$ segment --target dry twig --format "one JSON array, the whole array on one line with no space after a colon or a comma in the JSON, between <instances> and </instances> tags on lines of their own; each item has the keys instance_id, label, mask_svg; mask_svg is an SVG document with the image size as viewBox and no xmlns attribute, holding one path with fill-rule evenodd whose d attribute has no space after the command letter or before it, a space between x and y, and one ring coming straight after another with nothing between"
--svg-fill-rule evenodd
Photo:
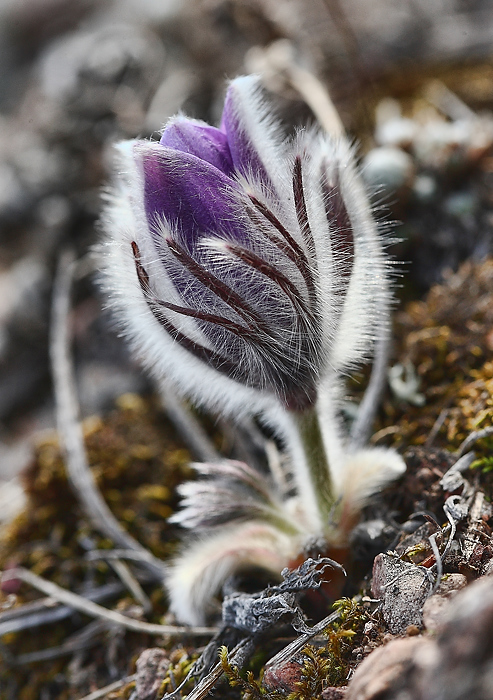
<instances>
[{"instance_id":1,"label":"dry twig","mask_svg":"<svg viewBox=\"0 0 493 700\"><path fill-rule=\"evenodd\" d=\"M426 449L430 449L432 446L449 413L450 409L448 407L443 409L442 409L433 426L428 436L424 445Z\"/></svg>"},{"instance_id":2,"label":"dry twig","mask_svg":"<svg viewBox=\"0 0 493 700\"><path fill-rule=\"evenodd\" d=\"M487 428L471 433L461 444L458 449L456 453L457 456L460 457L474 444L478 441L482 439L493 435L493 427L487 427Z\"/></svg>"},{"instance_id":3,"label":"dry twig","mask_svg":"<svg viewBox=\"0 0 493 700\"><path fill-rule=\"evenodd\" d=\"M165 387L161 387L160 396L161 402L168 417L175 427L183 439L187 447L197 460L207 462L214 462L222 459L221 455L218 453L208 435L199 422L191 412L175 394L170 386L166 385Z\"/></svg>"},{"instance_id":4,"label":"dry twig","mask_svg":"<svg viewBox=\"0 0 493 700\"><path fill-rule=\"evenodd\" d=\"M50 597L35 602L26 604L4 612L0 614L0 637L8 633L15 632L56 622L66 618L73 614L73 609L65 605L60 605L58 601ZM87 592L86 598L93 601L101 601L121 594L124 589L121 583L110 583Z\"/></svg>"},{"instance_id":5,"label":"dry twig","mask_svg":"<svg viewBox=\"0 0 493 700\"><path fill-rule=\"evenodd\" d=\"M75 265L73 252L66 252L60 257L54 286L51 325L50 352L56 403L56 413L58 430L65 454L68 477L76 496L80 501L95 527L123 548L137 551L142 557L141 562L154 573L156 578L161 580L166 570L165 564L150 553L123 529L106 504L99 491L89 467L82 430L79 420L79 413L74 374L69 349L68 317L70 306L70 294Z\"/></svg>"},{"instance_id":6,"label":"dry twig","mask_svg":"<svg viewBox=\"0 0 493 700\"><path fill-rule=\"evenodd\" d=\"M32 663L56 659L91 647L99 643L100 639L100 633L107 629L108 623L102 620L95 620L88 624L81 630L67 639L62 645L19 655L13 658L11 662L13 666L20 666Z\"/></svg>"},{"instance_id":7,"label":"dry twig","mask_svg":"<svg viewBox=\"0 0 493 700\"><path fill-rule=\"evenodd\" d=\"M261 73L267 83L272 82L268 79L275 77L274 84L279 84L279 80L299 94L301 98L309 107L322 127L335 138L344 135L344 126L326 88L314 74L299 65L295 57L295 51L290 41L286 39L281 39L274 42L264 50L257 47L249 52L247 59L247 68L253 72Z\"/></svg>"},{"instance_id":8,"label":"dry twig","mask_svg":"<svg viewBox=\"0 0 493 700\"><path fill-rule=\"evenodd\" d=\"M317 635L322 633L326 627L340 617L340 611L335 611L315 625L308 631L297 638L285 647L268 661L265 666L266 670L273 667L286 663Z\"/></svg>"},{"instance_id":9,"label":"dry twig","mask_svg":"<svg viewBox=\"0 0 493 700\"><path fill-rule=\"evenodd\" d=\"M386 385L390 350L390 334L386 324L386 319L381 319L381 326L378 330L378 337L375 343L374 359L370 374L370 378L362 399L358 407L358 411L354 422L351 428L351 448L355 450L364 446L367 442L370 436L380 400Z\"/></svg>"},{"instance_id":10,"label":"dry twig","mask_svg":"<svg viewBox=\"0 0 493 700\"><path fill-rule=\"evenodd\" d=\"M206 676L203 677L195 687L187 696L187 700L203 700L211 691L224 673L223 665L219 661L209 672ZM236 645L229 656L229 660L231 664L237 664L239 659L241 658L246 647L250 646L252 640L248 639L244 639ZM180 690L193 675L193 667L191 671L177 689L170 693L166 693L161 700L173 700L181 697Z\"/></svg>"},{"instance_id":11,"label":"dry twig","mask_svg":"<svg viewBox=\"0 0 493 700\"><path fill-rule=\"evenodd\" d=\"M114 682L87 695L79 700L98 700L104 697L110 693L119 689L137 679L137 675L134 674Z\"/></svg>"},{"instance_id":12,"label":"dry twig","mask_svg":"<svg viewBox=\"0 0 493 700\"><path fill-rule=\"evenodd\" d=\"M128 566L128 565L124 562L117 559L110 561L110 564L122 582L134 598L141 604L144 611L146 613L150 612L152 605L147 595L146 595L139 582L133 574Z\"/></svg>"},{"instance_id":13,"label":"dry twig","mask_svg":"<svg viewBox=\"0 0 493 700\"><path fill-rule=\"evenodd\" d=\"M66 590L51 582L38 576L26 569L20 567L3 572L2 581L8 581L17 579L27 583L47 595L91 617L100 618L133 631L158 636L173 636L186 635L207 636L215 633L217 629L208 627L193 627L162 625L144 622L127 617L117 612L103 607L82 596Z\"/></svg>"}]
</instances>

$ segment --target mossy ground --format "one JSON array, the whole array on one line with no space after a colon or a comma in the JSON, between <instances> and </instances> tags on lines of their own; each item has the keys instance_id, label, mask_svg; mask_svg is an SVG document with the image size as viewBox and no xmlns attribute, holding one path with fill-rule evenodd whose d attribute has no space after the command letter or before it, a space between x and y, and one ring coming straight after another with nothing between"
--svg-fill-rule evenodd
<instances>
[{"instance_id":1,"label":"mossy ground","mask_svg":"<svg viewBox=\"0 0 493 700\"><path fill-rule=\"evenodd\" d=\"M374 442L392 444L402 449L426 444L440 414L444 419L434 438L434 447L454 450L470 432L493 425L493 363L490 358L493 345L493 259L479 264L465 263L456 274L450 274L440 286L434 287L423 301L409 303L396 319L395 361L412 362L420 379L420 390L426 398L425 406L418 407L396 401L390 394L385 398ZM83 422L89 460L98 485L116 517L138 541L163 560L176 550L178 532L165 521L177 506L175 488L183 479L191 477L190 456L153 400L125 394L106 418L92 417ZM85 555L89 548L111 548L112 544L95 533L70 489L56 435L45 437L37 447L35 459L23 477L29 506L3 531L0 567L20 565L73 591L90 581L101 585L116 578L107 562L88 563ZM100 631L93 644L77 656L78 671L67 667L66 657L15 667L3 664L0 673L0 697L8 697L15 683L19 700L34 700L44 690L61 700L79 696L133 672L133 665L140 651L157 643L147 636L107 630ZM370 640L362 641L362 621L371 619L364 607L345 616L350 622L339 623L327 631L327 642L306 648L300 675L291 692L292 699L319 696L322 686L344 685L351 668L359 661ZM68 637L90 621L75 613L65 621L6 636L2 641L12 657L63 644ZM176 656L171 676L163 679L163 690L184 677L195 649L172 644L169 640L161 643ZM235 689L222 687L220 694L270 695L259 682L262 672L245 678L229 673ZM476 445L478 467L489 491L493 439L487 438ZM145 587L154 607L149 620L159 623L167 611L162 587L153 585ZM6 591L0 599L4 609L40 598L39 594L23 585L14 596ZM135 609L135 602L126 594L111 603L119 610ZM130 697L131 683L111 696L117 698Z\"/></svg>"},{"instance_id":2,"label":"mossy ground","mask_svg":"<svg viewBox=\"0 0 493 700\"><path fill-rule=\"evenodd\" d=\"M191 474L189 453L182 447L170 425L152 400L126 394L120 398L114 411L104 419L95 417L85 420L84 429L89 460L101 492L117 518L134 537L159 558L169 557L176 548L177 532L166 520L176 507L175 486ZM113 545L93 530L69 486L57 439L54 435L39 442L34 460L23 476L28 502L27 507L2 533L0 567L21 565L65 588L75 591L90 583L98 585L117 580L106 562L87 562L85 555L89 549L108 549ZM109 682L110 676L123 677L129 673L129 665L138 652L156 641L143 635L106 630L101 632L96 643L79 655L79 672L71 677L86 675L86 681L71 687L66 672L66 658L15 667L2 663L0 667L0 697L9 697L8 693L15 683L19 700L32 700L42 696L42 691L51 688L50 697L66 698L79 696ZM91 621L75 613L66 621L6 636L2 641L13 657L62 644L68 636ZM162 587L153 585L145 589L152 602L151 621L159 622L167 609ZM13 596L7 592L0 596L0 605L5 608L38 599L40 595L25 585ZM135 603L128 595L122 595L111 603L120 611L135 607Z\"/></svg>"},{"instance_id":3,"label":"mossy ground","mask_svg":"<svg viewBox=\"0 0 493 700\"><path fill-rule=\"evenodd\" d=\"M396 317L394 362L411 362L419 379L419 392L425 396L424 406L415 406L407 402L400 402L389 393L384 401L380 419L381 425L372 438L373 444L389 444L400 449L427 443L435 427L433 446L451 450L457 449L469 433L493 425L493 260L488 259L482 263L465 262L457 272L447 274L443 284L434 286L423 301L410 302ZM477 445L478 454L487 455L493 446L493 441L487 438Z\"/></svg>"},{"instance_id":4,"label":"mossy ground","mask_svg":"<svg viewBox=\"0 0 493 700\"><path fill-rule=\"evenodd\" d=\"M493 260L479 264L466 263L455 275L449 275L442 286L433 288L424 301L409 303L396 319L396 359L414 363L427 401L422 408L398 403L389 395L384 401L381 421L387 425L374 435L376 444L390 441L400 447L424 445L441 411L447 411L434 445L454 450L470 432L493 424L493 364L491 357L493 309ZM191 474L188 455L168 422L151 400L125 394L106 418L93 417L85 420L84 429L90 465L108 505L133 536L159 558L167 558L175 551L178 532L165 521L177 505L175 486ZM89 563L84 556L89 548L109 548L113 545L94 532L69 487L57 439L55 435L44 438L38 445L35 459L23 477L29 505L3 533L0 567L21 565L73 591L89 580L100 584L116 579L107 562ZM19 700L39 698L42 689L51 688L61 700L79 696L110 681L112 675L122 677L133 671L132 664L141 650L157 643L146 636L105 630L87 651L79 653L78 681L70 688L65 657L15 668L2 665L0 681L7 691L15 681ZM306 648L301 674L292 691L292 698L315 697L323 686L343 684L357 657L352 652L362 648L361 620L370 618L363 608L346 616L350 622L339 623L327 632L327 643ZM66 621L7 636L2 641L13 657L60 644L89 621L76 613ZM159 623L167 609L162 589L154 584L146 589L154 607L150 619ZM257 691L269 695L252 674L245 680L230 673L230 679L246 697ZM1 599L4 608L39 598L39 594L23 585L14 597L6 592ZM177 647L173 676L178 683L192 653L192 648ZM479 466L490 469L492 440L486 438L477 447ZM136 605L129 596L123 595L111 604L124 611ZM116 692L113 697L129 697L131 685ZM163 690L171 684L169 673L163 683Z\"/></svg>"}]
</instances>

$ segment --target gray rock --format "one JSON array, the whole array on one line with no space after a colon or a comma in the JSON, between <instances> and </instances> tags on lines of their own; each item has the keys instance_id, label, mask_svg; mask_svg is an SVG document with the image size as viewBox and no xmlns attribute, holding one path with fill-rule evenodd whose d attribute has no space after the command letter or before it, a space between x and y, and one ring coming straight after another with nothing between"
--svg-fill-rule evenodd
<instances>
[{"instance_id":1,"label":"gray rock","mask_svg":"<svg viewBox=\"0 0 493 700\"><path fill-rule=\"evenodd\" d=\"M135 700L155 700L158 691L162 683L164 677L170 665L170 662L165 651L159 648L148 648L143 651L137 660L136 665L136 669Z\"/></svg>"},{"instance_id":2,"label":"gray rock","mask_svg":"<svg viewBox=\"0 0 493 700\"><path fill-rule=\"evenodd\" d=\"M448 607L444 621L437 639L437 659L435 665L425 673L423 686L426 690L422 700L462 700L466 698L477 700L493 700L493 580L486 576L470 585L453 599Z\"/></svg>"},{"instance_id":3,"label":"gray rock","mask_svg":"<svg viewBox=\"0 0 493 700\"><path fill-rule=\"evenodd\" d=\"M435 643L423 637L409 637L409 638L393 640L386 645L377 649L367 657L357 669L348 687L344 700L418 700L421 696L420 687L424 672L428 665L432 664L436 654Z\"/></svg>"},{"instance_id":4,"label":"gray rock","mask_svg":"<svg viewBox=\"0 0 493 700\"><path fill-rule=\"evenodd\" d=\"M454 573L446 576L442 581L436 593L426 600L423 609L423 624L428 631L435 631L439 629L446 615L450 601L457 593L467 585L467 578L462 574Z\"/></svg>"},{"instance_id":5,"label":"gray rock","mask_svg":"<svg viewBox=\"0 0 493 700\"><path fill-rule=\"evenodd\" d=\"M423 606L430 592L432 582L428 577L425 569L401 560L396 555L388 554L380 554L375 559L373 570L372 595L382 601L382 615L390 631L394 634L404 634L409 626L413 625L419 628L422 624L422 614Z\"/></svg>"},{"instance_id":6,"label":"gray rock","mask_svg":"<svg viewBox=\"0 0 493 700\"><path fill-rule=\"evenodd\" d=\"M493 700L493 581L491 577L483 577L455 595L456 589L464 584L463 576L456 575L446 578L441 589L442 599L451 596L446 604L446 609L440 611L440 626L436 637L412 637L394 640L372 652L357 669L347 689L346 700ZM432 601L441 596L434 595L426 604L432 608Z\"/></svg>"}]
</instances>

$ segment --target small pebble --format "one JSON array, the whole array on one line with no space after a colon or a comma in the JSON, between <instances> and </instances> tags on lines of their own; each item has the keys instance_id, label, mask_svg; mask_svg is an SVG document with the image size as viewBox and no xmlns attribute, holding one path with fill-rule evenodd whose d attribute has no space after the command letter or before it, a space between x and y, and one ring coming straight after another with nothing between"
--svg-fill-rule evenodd
<instances>
[{"instance_id":1,"label":"small pebble","mask_svg":"<svg viewBox=\"0 0 493 700\"><path fill-rule=\"evenodd\" d=\"M398 148L392 147L379 147L371 150L366 156L363 161L363 178L368 186L379 191L383 190L383 193L388 194L394 193L403 188L411 185L414 177L414 164L410 155Z\"/></svg>"}]
</instances>

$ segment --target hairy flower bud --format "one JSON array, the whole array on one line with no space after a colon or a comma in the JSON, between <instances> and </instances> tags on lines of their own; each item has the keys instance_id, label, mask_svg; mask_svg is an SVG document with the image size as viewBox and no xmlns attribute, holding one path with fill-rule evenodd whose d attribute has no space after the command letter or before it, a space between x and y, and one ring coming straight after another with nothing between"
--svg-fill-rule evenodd
<instances>
[{"instance_id":1,"label":"hairy flower bud","mask_svg":"<svg viewBox=\"0 0 493 700\"><path fill-rule=\"evenodd\" d=\"M261 413L281 437L288 459L282 460L283 488L273 468L268 475L243 462L228 461L195 466L203 479L180 486L184 507L171 520L202 536L189 541L172 565L167 581L172 611L184 622L201 622L215 609L214 598L230 575L249 566L261 567L273 575L296 559L309 540L345 544L356 513L370 495L406 468L395 451L363 448L386 373L386 341L389 306L388 271L380 238L347 141L313 129L300 131L292 140L283 140L266 107L257 77L242 77L229 84L220 129L180 116L171 119L158 142L135 140L118 145L118 174L102 221L107 232L105 276L109 296L135 349L158 380L172 384L184 395L208 407L234 416ZM375 354L373 372L351 435L345 434L340 415L343 375L355 365Z\"/></svg>"},{"instance_id":2,"label":"hairy flower bud","mask_svg":"<svg viewBox=\"0 0 493 700\"><path fill-rule=\"evenodd\" d=\"M109 236L106 276L114 303L134 346L155 375L172 381L181 392L208 406L235 413L260 410L279 400L287 409L302 410L313 405L326 378L366 358L388 305L385 264L376 228L346 142L312 130L300 132L292 141L283 142L265 106L257 77L246 77L233 80L228 91L220 129L180 116L171 119L158 142L139 140L119 144L119 175L103 220Z\"/></svg>"}]
</instances>

